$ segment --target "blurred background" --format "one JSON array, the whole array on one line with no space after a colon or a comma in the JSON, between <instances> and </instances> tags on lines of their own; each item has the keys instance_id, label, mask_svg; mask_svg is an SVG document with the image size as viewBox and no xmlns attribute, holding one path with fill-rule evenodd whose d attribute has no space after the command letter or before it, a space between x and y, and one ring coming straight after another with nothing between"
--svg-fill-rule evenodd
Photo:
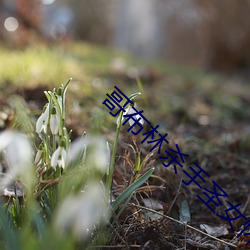
<instances>
[{"instance_id":1,"label":"blurred background","mask_svg":"<svg viewBox=\"0 0 250 250\"><path fill-rule=\"evenodd\" d=\"M14 47L21 47L33 42L55 42L75 39L116 48L131 52L136 56L144 58L158 58L183 64L194 65L222 71L248 71L250 60L250 14L250 0L244 0L212 0L208 1L200 0L128 0L124 1L110 0L80 0L0 0L0 40Z\"/></svg>"},{"instance_id":2,"label":"blurred background","mask_svg":"<svg viewBox=\"0 0 250 250\"><path fill-rule=\"evenodd\" d=\"M73 130L72 139L87 133L101 134L113 145L116 128L116 120L102 103L106 97L106 93L114 92L114 86L118 86L127 96L139 91L143 94L135 98L138 110L144 110L146 118L155 125L159 125L159 132L163 134L168 133L169 147L174 148L177 143L183 152L189 155L191 162L195 161L210 174L212 179L220 184L230 195L230 202L246 204L245 216L249 215L250 163L249 155L250 147L250 0L85 0L0 0L0 131L12 126L21 130L26 116L21 116L26 108L29 115L33 118L37 118L46 102L44 90L50 90L63 84L72 77L67 93L66 127ZM133 159L136 151L143 160L149 155L151 144L141 144L141 137L128 133L125 125L120 132L115 174L114 178L117 183L122 183L126 186L131 181L130 173L134 171ZM168 191L154 197L164 203L164 209L170 206L180 190L181 174L173 175L173 167L164 168L155 154L152 163L156 168L154 175L161 176L161 183ZM196 193L182 188L181 192L189 204L193 222L219 223L198 199ZM26 100L25 105L12 101L17 94ZM154 233L149 233L153 243L156 238ZM19 126L13 126L12 120L17 121ZM190 190L198 190L194 183ZM128 235L124 232L116 235ZM172 226L167 231L172 233Z\"/></svg>"}]
</instances>

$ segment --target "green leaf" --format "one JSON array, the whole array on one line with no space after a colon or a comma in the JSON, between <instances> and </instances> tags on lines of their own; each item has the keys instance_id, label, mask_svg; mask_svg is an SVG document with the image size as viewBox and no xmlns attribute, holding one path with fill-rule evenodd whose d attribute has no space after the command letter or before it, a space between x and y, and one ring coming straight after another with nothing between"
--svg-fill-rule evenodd
<instances>
[{"instance_id":1,"label":"green leaf","mask_svg":"<svg viewBox=\"0 0 250 250\"><path fill-rule=\"evenodd\" d=\"M182 201L181 205L180 214L180 221L183 222L190 222L191 218L189 206L187 200L183 200L185 201Z\"/></svg>"},{"instance_id":2,"label":"green leaf","mask_svg":"<svg viewBox=\"0 0 250 250\"><path fill-rule=\"evenodd\" d=\"M44 236L45 230L45 224L44 220L42 216L38 211L34 211L33 217L33 221L36 227L38 234L40 237L43 236Z\"/></svg>"},{"instance_id":3,"label":"green leaf","mask_svg":"<svg viewBox=\"0 0 250 250\"><path fill-rule=\"evenodd\" d=\"M72 79L71 77L63 87L62 91L62 95L65 96L69 83L73 80Z\"/></svg>"},{"instance_id":4,"label":"green leaf","mask_svg":"<svg viewBox=\"0 0 250 250\"><path fill-rule=\"evenodd\" d=\"M123 212L131 198L132 198L133 194L134 193L131 193L123 205L119 210L119 211L114 219L112 223L112 225L114 225L120 216L122 212Z\"/></svg>"},{"instance_id":5,"label":"green leaf","mask_svg":"<svg viewBox=\"0 0 250 250\"><path fill-rule=\"evenodd\" d=\"M131 100L135 99L137 96L141 95L141 93L140 92L136 92L136 93L131 94L128 98Z\"/></svg>"},{"instance_id":6,"label":"green leaf","mask_svg":"<svg viewBox=\"0 0 250 250\"><path fill-rule=\"evenodd\" d=\"M154 171L154 168L149 169L144 175L139 178L132 184L122 192L114 202L113 201L112 207L114 211L121 205L123 201L127 199L132 193L144 183L145 183Z\"/></svg>"},{"instance_id":7,"label":"green leaf","mask_svg":"<svg viewBox=\"0 0 250 250\"><path fill-rule=\"evenodd\" d=\"M20 242L18 236L16 232L9 222L7 213L5 213L0 207L0 228L2 228L6 245L6 249L9 250L21 250Z\"/></svg>"}]
</instances>

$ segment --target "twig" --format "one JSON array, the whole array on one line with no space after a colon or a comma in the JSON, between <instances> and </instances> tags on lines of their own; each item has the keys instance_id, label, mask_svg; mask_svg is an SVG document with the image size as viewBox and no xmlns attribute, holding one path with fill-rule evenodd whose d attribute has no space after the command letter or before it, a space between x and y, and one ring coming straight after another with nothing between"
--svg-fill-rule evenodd
<instances>
[{"instance_id":1,"label":"twig","mask_svg":"<svg viewBox=\"0 0 250 250\"><path fill-rule=\"evenodd\" d=\"M185 220L184 224L185 228L185 247L184 245L185 249L184 247L185 250L188 248L186 248L187 238L187 223Z\"/></svg>"},{"instance_id":2,"label":"twig","mask_svg":"<svg viewBox=\"0 0 250 250\"><path fill-rule=\"evenodd\" d=\"M241 213L244 214L249 205L250 201L250 194L249 194L246 202L244 208L243 208Z\"/></svg>"},{"instance_id":3,"label":"twig","mask_svg":"<svg viewBox=\"0 0 250 250\"><path fill-rule=\"evenodd\" d=\"M154 210L140 205L137 205L133 203L129 203L128 205L137 207L138 208L147 210L154 213L162 216L177 223L182 225L185 226L185 222L182 222L174 219L168 216ZM204 232L187 224L186 223L186 227L187 227L204 235L210 238L220 242L234 248L237 248L237 246L223 240L219 239Z\"/></svg>"}]
</instances>

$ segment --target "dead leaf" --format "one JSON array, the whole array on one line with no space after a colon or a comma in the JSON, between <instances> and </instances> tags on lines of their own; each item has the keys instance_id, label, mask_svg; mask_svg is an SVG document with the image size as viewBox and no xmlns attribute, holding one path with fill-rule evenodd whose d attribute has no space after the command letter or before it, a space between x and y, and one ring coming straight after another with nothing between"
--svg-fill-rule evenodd
<instances>
[{"instance_id":1,"label":"dead leaf","mask_svg":"<svg viewBox=\"0 0 250 250\"><path fill-rule=\"evenodd\" d=\"M224 235L227 235L229 233L227 228L226 225L216 226L211 226L206 224L202 224L201 223L200 228L208 234L213 236L216 237Z\"/></svg>"}]
</instances>

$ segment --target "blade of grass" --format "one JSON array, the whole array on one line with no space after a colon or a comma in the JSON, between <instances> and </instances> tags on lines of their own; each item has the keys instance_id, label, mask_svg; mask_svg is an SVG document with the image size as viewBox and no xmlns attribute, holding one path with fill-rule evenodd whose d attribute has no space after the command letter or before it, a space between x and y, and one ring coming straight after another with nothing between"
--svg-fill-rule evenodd
<instances>
[{"instance_id":1,"label":"blade of grass","mask_svg":"<svg viewBox=\"0 0 250 250\"><path fill-rule=\"evenodd\" d=\"M154 168L149 169L144 175L139 178L132 184L122 192L114 202L113 201L112 207L114 211L121 205L123 201L129 197L135 190L148 180L148 179L154 171Z\"/></svg>"},{"instance_id":2,"label":"blade of grass","mask_svg":"<svg viewBox=\"0 0 250 250\"><path fill-rule=\"evenodd\" d=\"M131 100L135 99L137 96L141 95L141 92L138 92L131 94L128 98Z\"/></svg>"},{"instance_id":3,"label":"blade of grass","mask_svg":"<svg viewBox=\"0 0 250 250\"><path fill-rule=\"evenodd\" d=\"M111 162L108 175L107 178L107 194L109 194L112 185L112 181L113 175L115 162L115 158L117 150L118 140L121 124L121 123L123 112L119 113L118 122L116 130L116 134L114 142L114 146L112 154Z\"/></svg>"},{"instance_id":4,"label":"blade of grass","mask_svg":"<svg viewBox=\"0 0 250 250\"><path fill-rule=\"evenodd\" d=\"M121 214L127 206L127 205L132 197L133 195L133 193L131 193L123 205L119 210L119 211L114 219L112 223L113 226L119 218Z\"/></svg>"},{"instance_id":5,"label":"blade of grass","mask_svg":"<svg viewBox=\"0 0 250 250\"><path fill-rule=\"evenodd\" d=\"M17 236L17 234L11 226L8 221L7 214L3 212L2 208L0 208L0 229L4 230L3 231L6 244L6 249L9 250L13 250L13 249L17 250L21 250L21 248L19 240Z\"/></svg>"},{"instance_id":6,"label":"blade of grass","mask_svg":"<svg viewBox=\"0 0 250 250\"><path fill-rule=\"evenodd\" d=\"M144 90L142 82L140 78L138 76L136 79L137 85L139 89L142 94L144 102L144 103L148 108L149 104L148 101L146 97L146 95L144 95Z\"/></svg>"}]
</instances>

